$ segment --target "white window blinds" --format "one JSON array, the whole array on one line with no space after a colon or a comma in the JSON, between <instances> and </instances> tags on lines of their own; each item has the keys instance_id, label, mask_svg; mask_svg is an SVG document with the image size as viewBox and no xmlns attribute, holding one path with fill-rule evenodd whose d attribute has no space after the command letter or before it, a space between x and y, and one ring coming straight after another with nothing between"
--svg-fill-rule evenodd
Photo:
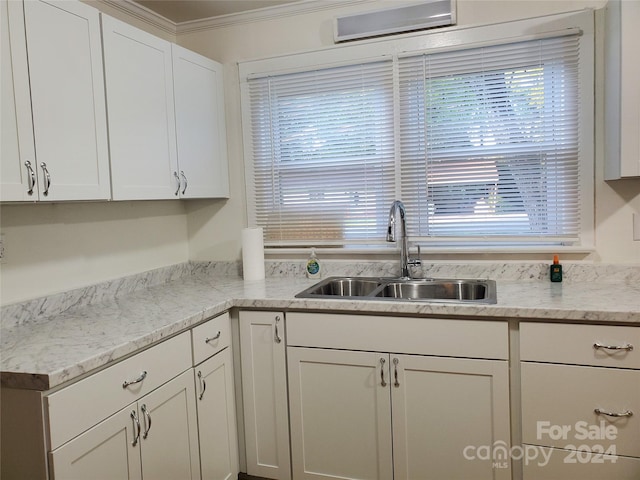
<instances>
[{"instance_id":1,"label":"white window blinds","mask_svg":"<svg viewBox=\"0 0 640 480\"><path fill-rule=\"evenodd\" d=\"M582 196L580 170L589 159L580 151L580 138L592 134L580 124L580 82L586 80L581 76L579 34L429 54L406 54L402 58L247 79L250 118L248 191L250 223L264 228L266 246L346 245L384 243L389 208L394 199L401 199L406 205L408 231L412 241L497 245L555 245L580 243Z\"/></svg>"},{"instance_id":2,"label":"white window blinds","mask_svg":"<svg viewBox=\"0 0 640 480\"><path fill-rule=\"evenodd\" d=\"M578 62L579 36L571 36L403 58L399 60L400 82L400 138L402 198L413 221L409 224L410 236L437 240L442 237L490 241L508 238L510 242L539 241L557 242L577 240L580 231Z\"/></svg>"},{"instance_id":3,"label":"white window blinds","mask_svg":"<svg viewBox=\"0 0 640 480\"><path fill-rule=\"evenodd\" d=\"M254 201L253 223L264 228L266 245L291 245L304 244L323 245L370 242L384 239L385 213L395 196L394 161L393 69L391 60L250 80L249 85L253 159L253 182L248 185Z\"/></svg>"}]
</instances>

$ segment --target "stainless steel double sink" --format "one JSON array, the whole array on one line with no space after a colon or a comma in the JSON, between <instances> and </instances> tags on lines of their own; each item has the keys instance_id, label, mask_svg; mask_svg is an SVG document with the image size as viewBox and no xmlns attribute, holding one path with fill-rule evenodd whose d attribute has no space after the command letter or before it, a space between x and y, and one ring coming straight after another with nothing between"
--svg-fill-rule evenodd
<instances>
[{"instance_id":1,"label":"stainless steel double sink","mask_svg":"<svg viewBox=\"0 0 640 480\"><path fill-rule=\"evenodd\" d=\"M470 303L495 304L497 300L496 283L492 280L450 279L415 279L364 277L329 277L296 295L297 298L311 298L365 300L386 300L419 301L451 303Z\"/></svg>"}]
</instances>

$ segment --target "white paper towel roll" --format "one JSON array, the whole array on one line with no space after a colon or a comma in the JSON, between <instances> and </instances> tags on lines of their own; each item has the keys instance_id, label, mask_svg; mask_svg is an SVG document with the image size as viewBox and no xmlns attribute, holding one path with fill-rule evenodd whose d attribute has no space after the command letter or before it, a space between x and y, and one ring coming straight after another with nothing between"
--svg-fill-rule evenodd
<instances>
[{"instance_id":1,"label":"white paper towel roll","mask_svg":"<svg viewBox=\"0 0 640 480\"><path fill-rule=\"evenodd\" d=\"M251 227L243 229L242 234L242 249L243 271L243 276L244 280L261 280L265 278L264 252L263 227Z\"/></svg>"}]
</instances>

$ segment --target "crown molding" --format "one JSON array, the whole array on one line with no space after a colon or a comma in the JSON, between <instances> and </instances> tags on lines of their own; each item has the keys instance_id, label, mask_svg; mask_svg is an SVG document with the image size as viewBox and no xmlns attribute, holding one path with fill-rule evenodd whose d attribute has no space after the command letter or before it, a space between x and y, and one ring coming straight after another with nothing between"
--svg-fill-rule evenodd
<instances>
[{"instance_id":1,"label":"crown molding","mask_svg":"<svg viewBox=\"0 0 640 480\"><path fill-rule=\"evenodd\" d=\"M178 23L176 26L176 35L252 22L253 22L321 11L341 7L366 3L372 3L376 0L302 0L298 2L268 7L250 11L213 17L209 18Z\"/></svg>"},{"instance_id":2,"label":"crown molding","mask_svg":"<svg viewBox=\"0 0 640 480\"><path fill-rule=\"evenodd\" d=\"M176 23L139 4L132 0L96 0L99 2L153 26L172 35L176 35L258 21L297 15L332 9L338 7L342 7L367 3L373 3L377 0L301 0L297 2L275 6L267 7L251 11L225 15L190 21Z\"/></svg>"},{"instance_id":3,"label":"crown molding","mask_svg":"<svg viewBox=\"0 0 640 480\"><path fill-rule=\"evenodd\" d=\"M128 15L151 25L170 34L175 36L177 32L177 24L161 15L131 0L97 0L98 2L109 6Z\"/></svg>"}]
</instances>

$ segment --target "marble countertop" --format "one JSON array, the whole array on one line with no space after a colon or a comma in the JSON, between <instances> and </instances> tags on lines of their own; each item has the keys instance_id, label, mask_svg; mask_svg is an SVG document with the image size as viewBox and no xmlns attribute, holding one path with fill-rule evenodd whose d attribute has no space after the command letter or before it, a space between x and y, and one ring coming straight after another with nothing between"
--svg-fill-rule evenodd
<instances>
[{"instance_id":1,"label":"marble countertop","mask_svg":"<svg viewBox=\"0 0 640 480\"><path fill-rule=\"evenodd\" d=\"M235 276L223 277L196 273L161 284L122 294L93 303L69 308L62 313L51 316L33 316L19 322L3 322L0 332L0 360L2 385L6 387L47 390L61 385L193 326L208 318L234 307L243 308L289 310L329 310L333 312L353 312L426 316L438 316L543 320L559 320L569 322L640 325L640 285L636 282L622 282L611 284L588 282L563 283L508 281L497 281L498 300L496 305L468 305L419 302L296 299L295 294L317 282L304 278L268 278L262 281L246 282Z\"/></svg>"}]
</instances>

